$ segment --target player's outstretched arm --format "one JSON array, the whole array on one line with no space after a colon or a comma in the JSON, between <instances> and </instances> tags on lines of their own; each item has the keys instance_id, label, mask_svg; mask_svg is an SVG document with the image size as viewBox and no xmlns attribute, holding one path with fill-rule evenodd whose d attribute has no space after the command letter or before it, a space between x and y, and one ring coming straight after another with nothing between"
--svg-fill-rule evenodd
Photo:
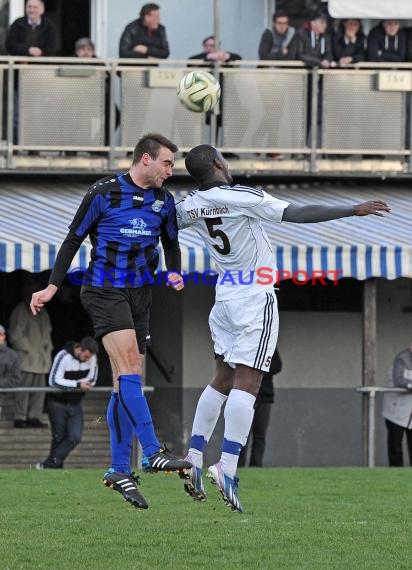
<instances>
[{"instance_id":1,"label":"player's outstretched arm","mask_svg":"<svg viewBox=\"0 0 412 570\"><path fill-rule=\"evenodd\" d=\"M282 221L297 223L314 223L338 219L355 215L364 216L372 214L382 216L382 212L391 212L389 207L384 201L371 201L353 206L330 206L316 205L298 206L294 204L290 204L284 211Z\"/></svg>"}]
</instances>

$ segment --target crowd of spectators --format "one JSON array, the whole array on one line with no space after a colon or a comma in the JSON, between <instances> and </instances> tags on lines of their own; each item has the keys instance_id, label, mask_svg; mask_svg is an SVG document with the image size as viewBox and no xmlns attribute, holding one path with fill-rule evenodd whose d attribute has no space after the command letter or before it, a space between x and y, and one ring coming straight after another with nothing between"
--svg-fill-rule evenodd
<instances>
[{"instance_id":1,"label":"crowd of spectators","mask_svg":"<svg viewBox=\"0 0 412 570\"><path fill-rule=\"evenodd\" d=\"M289 17L287 11L276 11L273 15L272 26L264 31L258 44L258 54L260 60L295 60L302 61L309 67L319 66L323 68L348 65L360 62L412 62L412 28L403 27L399 19L383 20L371 29L368 34L364 33L362 21L354 18L333 21L324 9L316 12L298 30L289 24ZM27 0L25 8L25 16L17 19L9 28L5 44L7 54L17 56L58 56L58 33L52 20L44 16L45 8L44 0ZM161 23L160 6L154 3L143 4L138 18L127 24L121 35L119 43L119 58L167 59L170 53L166 29ZM227 51L222 51L215 46L213 35L203 39L203 52L199 54L198 58L225 63L240 59L243 56ZM94 58L94 47L90 39L82 38L83 42L88 41ZM79 54L76 42L76 55L82 57L91 56Z\"/></svg>"}]
</instances>

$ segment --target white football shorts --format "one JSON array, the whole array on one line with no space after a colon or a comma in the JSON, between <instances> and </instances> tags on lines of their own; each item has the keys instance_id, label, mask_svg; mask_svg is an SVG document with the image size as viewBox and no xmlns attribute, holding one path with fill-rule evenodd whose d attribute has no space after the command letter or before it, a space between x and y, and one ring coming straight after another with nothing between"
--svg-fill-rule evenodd
<instances>
[{"instance_id":1,"label":"white football shorts","mask_svg":"<svg viewBox=\"0 0 412 570\"><path fill-rule=\"evenodd\" d=\"M253 368L259 369L265 372L269 370L270 362L276 347L278 334L279 320L276 296L274 292L267 291L249 298L217 301L210 312L209 323L215 353L224 357L224 361L233 368L238 364L243 364Z\"/></svg>"}]
</instances>

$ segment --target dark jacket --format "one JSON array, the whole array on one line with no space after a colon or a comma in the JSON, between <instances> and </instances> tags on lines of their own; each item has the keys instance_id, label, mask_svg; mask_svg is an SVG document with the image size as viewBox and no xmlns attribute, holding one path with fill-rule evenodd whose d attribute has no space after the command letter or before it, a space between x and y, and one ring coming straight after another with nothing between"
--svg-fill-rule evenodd
<instances>
[{"instance_id":1,"label":"dark jacket","mask_svg":"<svg viewBox=\"0 0 412 570\"><path fill-rule=\"evenodd\" d=\"M344 57L352 57L352 63L358 63L356 62L366 61L366 36L360 29L357 35L356 39L354 43L350 42L346 39L343 23L341 23L337 32L334 36L332 41L334 58L337 61Z\"/></svg>"},{"instance_id":2,"label":"dark jacket","mask_svg":"<svg viewBox=\"0 0 412 570\"><path fill-rule=\"evenodd\" d=\"M165 27L161 25L150 34L148 28L144 26L141 19L137 19L127 25L121 36L119 46L119 58L146 58L151 57L165 59L169 56L169 49ZM147 46L149 51L145 54L139 54L132 50L138 44Z\"/></svg>"},{"instance_id":3,"label":"dark jacket","mask_svg":"<svg viewBox=\"0 0 412 570\"><path fill-rule=\"evenodd\" d=\"M298 55L298 39L293 27L289 27L287 33L282 35L278 34L273 27L270 29L266 29L262 34L259 46L259 59L264 60L296 60Z\"/></svg>"},{"instance_id":4,"label":"dark jacket","mask_svg":"<svg viewBox=\"0 0 412 570\"><path fill-rule=\"evenodd\" d=\"M22 380L21 375L19 362L17 353L6 345L2 344L0 347L0 388L12 388L20 386Z\"/></svg>"},{"instance_id":5,"label":"dark jacket","mask_svg":"<svg viewBox=\"0 0 412 570\"><path fill-rule=\"evenodd\" d=\"M406 61L407 41L405 30L400 29L398 33L394 36L388 36L383 27L382 22L370 31L368 38L368 47L367 51L368 55L368 60L372 62L402 62Z\"/></svg>"},{"instance_id":6,"label":"dark jacket","mask_svg":"<svg viewBox=\"0 0 412 570\"><path fill-rule=\"evenodd\" d=\"M298 54L299 59L309 66L312 67L320 66L322 60L333 61L333 57L331 37L328 33L316 37L315 33L303 26L298 33Z\"/></svg>"},{"instance_id":7,"label":"dark jacket","mask_svg":"<svg viewBox=\"0 0 412 570\"><path fill-rule=\"evenodd\" d=\"M21 56L27 56L29 47L37 47L41 49L44 56L55 56L58 50L57 31L54 23L46 18L42 18L40 25L33 29L30 26L26 17L22 17L14 21L7 34L6 41L6 50L8 55Z\"/></svg>"},{"instance_id":8,"label":"dark jacket","mask_svg":"<svg viewBox=\"0 0 412 570\"><path fill-rule=\"evenodd\" d=\"M408 62L412 62L412 28L410 28L406 31L407 37L407 60Z\"/></svg>"},{"instance_id":9,"label":"dark jacket","mask_svg":"<svg viewBox=\"0 0 412 570\"><path fill-rule=\"evenodd\" d=\"M262 377L262 381L257 398L257 403L274 403L274 394L273 375L278 374L282 369L282 362L277 347L272 358L269 371L264 373Z\"/></svg>"},{"instance_id":10,"label":"dark jacket","mask_svg":"<svg viewBox=\"0 0 412 570\"><path fill-rule=\"evenodd\" d=\"M231 52L226 52L229 53L230 57L227 61L228 62L221 62L221 65L224 65L224 63L228 63L233 61L240 60L243 58L238 54ZM201 60L208 61L207 56L208 55L205 51L200 53L192 56L187 59L197 59ZM214 61L210 60L211 65L213 65ZM223 50L221 51L225 51L227 50Z\"/></svg>"}]
</instances>

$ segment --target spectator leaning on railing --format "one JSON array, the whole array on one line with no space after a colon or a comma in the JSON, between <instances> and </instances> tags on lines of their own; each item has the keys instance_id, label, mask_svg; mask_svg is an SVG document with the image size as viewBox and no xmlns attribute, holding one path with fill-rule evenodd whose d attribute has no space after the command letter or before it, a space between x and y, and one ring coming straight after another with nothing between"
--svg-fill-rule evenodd
<instances>
[{"instance_id":1,"label":"spectator leaning on railing","mask_svg":"<svg viewBox=\"0 0 412 570\"><path fill-rule=\"evenodd\" d=\"M169 49L165 27L160 22L160 9L159 5L152 3L144 5L141 10L139 19L135 20L128 24L121 35L119 47L119 58L155 58L166 59L169 55Z\"/></svg>"},{"instance_id":2,"label":"spectator leaning on railing","mask_svg":"<svg viewBox=\"0 0 412 570\"><path fill-rule=\"evenodd\" d=\"M324 12L320 12L313 18L309 24L305 24L298 33L299 37L298 58L304 62L308 66L313 67L330 68L333 62L333 58L331 37L327 30L327 17Z\"/></svg>"},{"instance_id":3,"label":"spectator leaning on railing","mask_svg":"<svg viewBox=\"0 0 412 570\"><path fill-rule=\"evenodd\" d=\"M407 39L405 30L401 29L399 20L390 20L388 19L381 22L370 31L368 38L368 60L372 62L402 62L406 61L407 43Z\"/></svg>"},{"instance_id":4,"label":"spectator leaning on railing","mask_svg":"<svg viewBox=\"0 0 412 570\"><path fill-rule=\"evenodd\" d=\"M52 433L52 440L49 455L45 461L36 464L36 469L62 469L65 461L71 451L80 443L83 430L83 419L82 400L85 394L93 388L97 380L98 366L97 362L98 344L92 337L85 337L79 342L70 342L55 356L49 378L49 385L61 391L48 394L47 403L47 409L50 421Z\"/></svg>"},{"instance_id":5,"label":"spectator leaning on railing","mask_svg":"<svg viewBox=\"0 0 412 570\"><path fill-rule=\"evenodd\" d=\"M297 36L294 27L290 26L288 16L285 12L278 11L273 14L272 23L272 27L265 30L261 37L259 47L259 59L264 60L296 60L298 53Z\"/></svg>"},{"instance_id":6,"label":"spectator leaning on railing","mask_svg":"<svg viewBox=\"0 0 412 570\"><path fill-rule=\"evenodd\" d=\"M366 37L362 29L362 25L360 19L345 19L339 23L337 31L332 40L334 58L338 63L340 65L345 65L357 63L366 60Z\"/></svg>"},{"instance_id":7,"label":"spectator leaning on railing","mask_svg":"<svg viewBox=\"0 0 412 570\"><path fill-rule=\"evenodd\" d=\"M6 41L6 50L8 55L37 57L46 56L55 56L58 48L57 35L56 27L52 21L44 17L45 6L43 0L28 0L25 7L25 16L14 21L7 34Z\"/></svg>"}]
</instances>

